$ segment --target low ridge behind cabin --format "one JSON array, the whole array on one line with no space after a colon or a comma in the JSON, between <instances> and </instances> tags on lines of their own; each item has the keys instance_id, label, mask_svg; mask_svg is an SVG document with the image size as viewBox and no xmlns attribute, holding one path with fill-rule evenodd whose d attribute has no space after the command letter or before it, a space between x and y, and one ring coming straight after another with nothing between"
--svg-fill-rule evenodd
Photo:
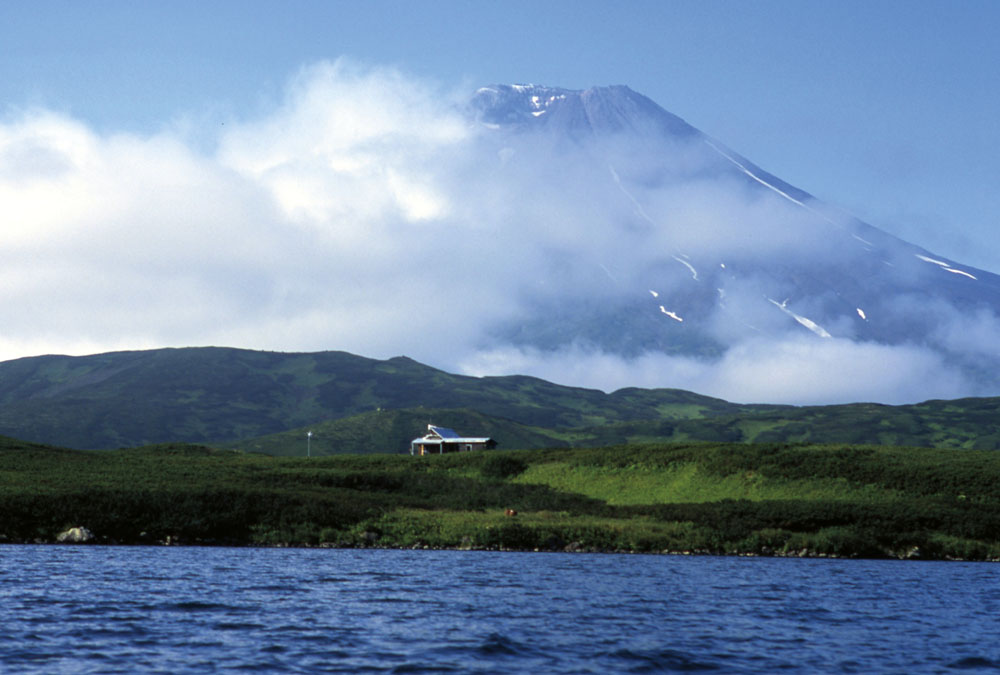
<instances>
[{"instance_id":1,"label":"low ridge behind cabin","mask_svg":"<svg viewBox=\"0 0 1000 675\"><path fill-rule=\"evenodd\" d=\"M441 454L455 452L465 452L477 450L494 449L497 445L496 441L488 437L463 437L451 429L428 424L428 430L425 436L414 439L411 443L410 455L416 455Z\"/></svg>"}]
</instances>

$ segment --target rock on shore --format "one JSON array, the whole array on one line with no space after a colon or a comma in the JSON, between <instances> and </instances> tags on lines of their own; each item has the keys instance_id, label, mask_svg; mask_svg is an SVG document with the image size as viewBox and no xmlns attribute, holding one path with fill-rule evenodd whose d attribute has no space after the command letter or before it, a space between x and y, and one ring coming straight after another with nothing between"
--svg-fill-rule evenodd
<instances>
[{"instance_id":1,"label":"rock on shore","mask_svg":"<svg viewBox=\"0 0 1000 675\"><path fill-rule=\"evenodd\" d=\"M56 536L57 543L86 543L95 539L95 535L86 527L79 526L70 528Z\"/></svg>"}]
</instances>

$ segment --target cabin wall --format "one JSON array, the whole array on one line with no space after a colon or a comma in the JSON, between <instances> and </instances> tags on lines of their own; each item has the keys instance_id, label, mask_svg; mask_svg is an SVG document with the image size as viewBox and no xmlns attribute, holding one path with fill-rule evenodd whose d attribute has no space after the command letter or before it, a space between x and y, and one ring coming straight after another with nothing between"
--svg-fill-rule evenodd
<instances>
[{"instance_id":1,"label":"cabin wall","mask_svg":"<svg viewBox=\"0 0 1000 675\"><path fill-rule=\"evenodd\" d=\"M439 444L436 443L432 444L417 444L415 454L422 456L433 454L442 454L460 452L467 452L487 449L492 446L485 443L447 443Z\"/></svg>"},{"instance_id":2,"label":"cabin wall","mask_svg":"<svg viewBox=\"0 0 1000 675\"><path fill-rule=\"evenodd\" d=\"M467 452L481 450L492 449L496 447L496 442L491 439L488 442L482 443L455 442L427 443L414 442L411 446L411 454L422 456L434 454L441 454L459 452Z\"/></svg>"}]
</instances>

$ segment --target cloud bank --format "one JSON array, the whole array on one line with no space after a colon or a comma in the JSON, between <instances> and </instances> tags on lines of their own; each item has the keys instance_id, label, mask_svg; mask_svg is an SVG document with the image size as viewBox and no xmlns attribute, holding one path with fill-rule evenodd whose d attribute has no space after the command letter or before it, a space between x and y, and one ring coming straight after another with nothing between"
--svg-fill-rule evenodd
<instances>
[{"instance_id":1,"label":"cloud bank","mask_svg":"<svg viewBox=\"0 0 1000 675\"><path fill-rule=\"evenodd\" d=\"M447 370L479 375L525 373L564 383L610 390L627 386L684 388L737 401L820 403L872 400L893 403L983 393L990 385L961 376L930 344L891 346L843 338L813 339L768 303L771 282L763 277L705 291L727 295L705 322L717 351L695 359L637 346L626 356L572 335L572 317L622 306L639 308L669 331L682 324L675 308L658 306L661 291L705 272L692 262L766 255L829 258L837 253L816 248L808 228L829 226L821 217L808 224L779 197L758 195L710 171L682 147L671 148L681 181L667 180L651 149L616 147L609 164L579 161L590 150L546 146L541 138L500 139L463 113L465 94L396 72L338 61L307 67L291 81L283 104L259 119L229 120L217 129L209 153L169 128L155 135L99 134L80 121L45 110L20 111L0 121L0 360L47 353L84 354L110 350L210 344L285 351L343 350L378 358L403 354ZM934 335L941 344L972 354L995 353L1000 322L990 313L943 322ZM540 309L567 331L546 348L505 339L525 316Z\"/></svg>"}]
</instances>

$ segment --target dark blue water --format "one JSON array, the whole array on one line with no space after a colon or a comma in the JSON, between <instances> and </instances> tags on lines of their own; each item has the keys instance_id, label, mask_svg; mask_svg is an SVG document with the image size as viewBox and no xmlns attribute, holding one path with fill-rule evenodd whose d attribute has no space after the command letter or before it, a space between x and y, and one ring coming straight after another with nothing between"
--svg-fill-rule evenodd
<instances>
[{"instance_id":1,"label":"dark blue water","mask_svg":"<svg viewBox=\"0 0 1000 675\"><path fill-rule=\"evenodd\" d=\"M221 670L447 672L647 672L715 670L725 672L917 672L986 671L1000 668L1000 567L992 564L436 551L0 546L0 670L7 672L189 672Z\"/></svg>"}]
</instances>

